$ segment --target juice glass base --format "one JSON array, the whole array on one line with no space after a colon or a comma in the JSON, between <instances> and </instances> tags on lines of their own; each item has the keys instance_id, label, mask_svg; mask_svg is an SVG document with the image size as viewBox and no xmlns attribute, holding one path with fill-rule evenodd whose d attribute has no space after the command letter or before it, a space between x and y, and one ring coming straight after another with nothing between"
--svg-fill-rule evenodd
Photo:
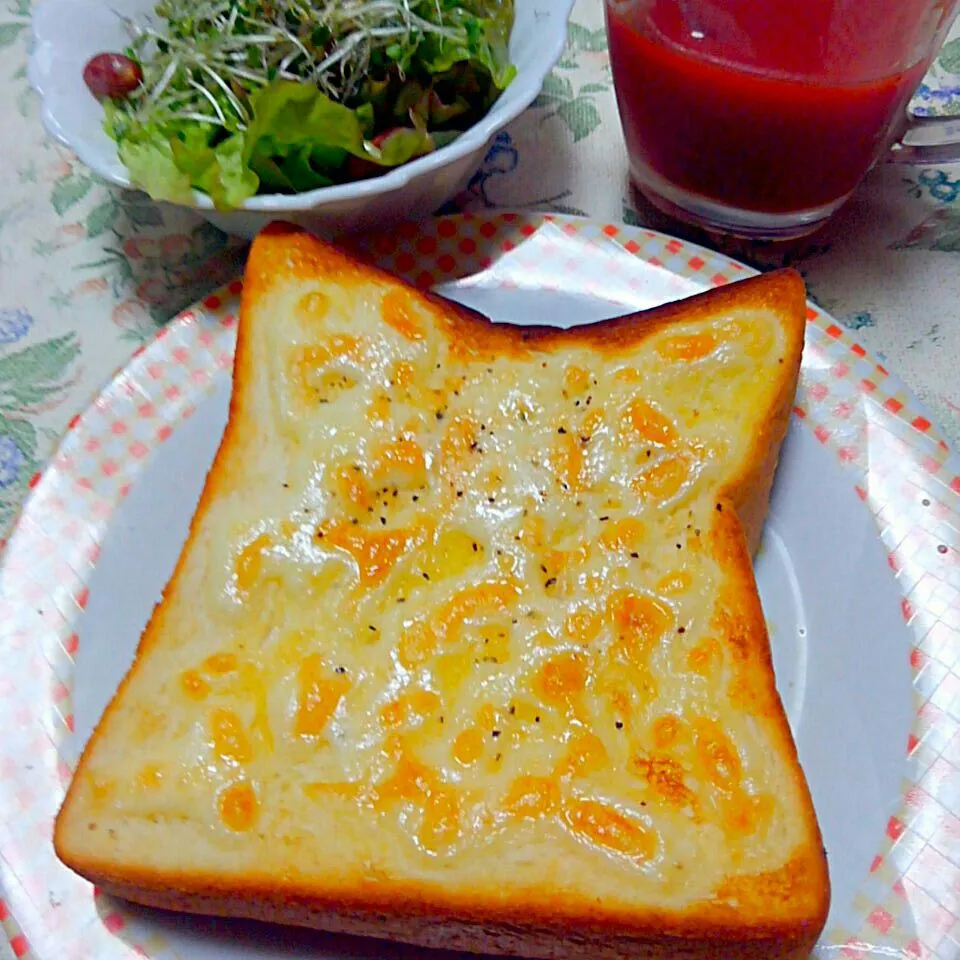
<instances>
[{"instance_id":1,"label":"juice glass base","mask_svg":"<svg viewBox=\"0 0 960 960\"><path fill-rule=\"evenodd\" d=\"M635 162L631 167L631 177L635 186L651 204L668 216L711 232L749 239L766 241L789 240L809 235L823 226L848 198L849 194L824 206L813 209L774 214L738 209L684 190L669 183L649 169L640 167Z\"/></svg>"}]
</instances>

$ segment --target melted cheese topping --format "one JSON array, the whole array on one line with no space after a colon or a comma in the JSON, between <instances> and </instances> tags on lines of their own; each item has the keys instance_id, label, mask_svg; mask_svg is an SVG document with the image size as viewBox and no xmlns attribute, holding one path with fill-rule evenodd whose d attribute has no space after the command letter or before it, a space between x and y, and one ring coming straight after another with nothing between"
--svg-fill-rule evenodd
<instances>
[{"instance_id":1,"label":"melted cheese topping","mask_svg":"<svg viewBox=\"0 0 960 960\"><path fill-rule=\"evenodd\" d=\"M95 754L89 770L102 804L145 819L171 817L207 824L219 844L259 837L261 859L278 839L296 836L302 862L318 862L340 832L351 837L361 859L370 833L382 868L411 876L528 874L618 897L673 901L712 896L729 873L779 868L785 846L804 837L781 798L794 789L790 768L743 696L730 707L746 654L736 643L739 612L722 606L724 571L709 542L720 490L748 454L742 416L771 402L758 371L778 361L784 334L764 312L668 329L623 354L603 354L575 343L497 357L442 333L442 319L401 291L367 290L363 309L332 292L304 287L295 301L271 303L280 349L262 344L252 406L262 412L249 453L260 465L242 492L213 501L169 615L184 638L177 648L152 650L119 709L135 746ZM189 591L197 584L217 599L198 608Z\"/></svg>"}]
</instances>

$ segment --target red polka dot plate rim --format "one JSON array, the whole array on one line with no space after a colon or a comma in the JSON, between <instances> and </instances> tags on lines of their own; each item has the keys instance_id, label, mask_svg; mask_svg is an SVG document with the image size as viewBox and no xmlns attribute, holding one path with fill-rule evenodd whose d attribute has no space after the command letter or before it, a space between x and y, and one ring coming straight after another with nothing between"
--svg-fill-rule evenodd
<instances>
[{"instance_id":1,"label":"red polka dot plate rim","mask_svg":"<svg viewBox=\"0 0 960 960\"><path fill-rule=\"evenodd\" d=\"M834 906L817 957L960 957L960 477L957 458L915 398L825 313L811 305L801 383L757 568L781 688L824 830L834 886ZM79 747L130 658L137 636L184 532L225 418L240 287L238 282L176 317L73 422L22 510L0 567L0 914L13 954L38 958L296 956L305 946L300 934L266 935L249 926L187 921L181 923L104 898L55 860L50 829ZM360 252L424 287L433 287L503 320L567 325L675 299L752 274L752 270L711 251L641 228L568 217L521 214L447 217L354 242ZM333 939L312 938L311 956L367 956ZM130 541L152 545L130 564Z\"/></svg>"}]
</instances>

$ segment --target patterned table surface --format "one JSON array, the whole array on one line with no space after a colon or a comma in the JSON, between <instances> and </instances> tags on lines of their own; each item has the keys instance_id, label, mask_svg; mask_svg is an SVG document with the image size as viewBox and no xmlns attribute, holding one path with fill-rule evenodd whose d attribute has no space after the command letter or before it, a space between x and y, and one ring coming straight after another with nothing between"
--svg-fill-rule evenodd
<instances>
[{"instance_id":1,"label":"patterned table surface","mask_svg":"<svg viewBox=\"0 0 960 960\"><path fill-rule=\"evenodd\" d=\"M0 201L0 542L26 492L67 425L117 367L177 311L241 272L245 248L193 215L154 204L141 195L107 187L45 136L25 73L31 0L4 0L0 10L0 115L4 137ZM806 277L812 297L907 381L954 444L960 436L960 165L922 168L888 165L876 169L826 235L817 238L793 260ZM534 107L497 138L481 168L455 206L464 209L541 209L665 227L648 208L637 206L627 184L626 159L614 102L599 0L578 0L570 25L568 47ZM956 29L916 98L917 113L948 113L960 109L960 30ZM726 251L761 265L779 258L771 249L739 249Z\"/></svg>"}]
</instances>

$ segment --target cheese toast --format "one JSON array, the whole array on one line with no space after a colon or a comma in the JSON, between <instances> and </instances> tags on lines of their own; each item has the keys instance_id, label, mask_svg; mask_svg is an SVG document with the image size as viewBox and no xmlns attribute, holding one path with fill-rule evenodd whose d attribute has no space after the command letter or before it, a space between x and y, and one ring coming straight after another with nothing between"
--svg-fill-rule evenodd
<instances>
[{"instance_id":1,"label":"cheese toast","mask_svg":"<svg viewBox=\"0 0 960 960\"><path fill-rule=\"evenodd\" d=\"M651 311L568 330L502 325L411 287L294 228L277 225L255 239L247 264L228 423L174 574L139 643L136 658L84 752L55 824L55 849L64 863L108 892L145 904L191 912L248 917L439 947L526 957L769 960L806 957L826 921L830 884L816 816L778 694L752 565L797 384L805 323L804 284L791 270L752 279Z\"/></svg>"}]
</instances>

